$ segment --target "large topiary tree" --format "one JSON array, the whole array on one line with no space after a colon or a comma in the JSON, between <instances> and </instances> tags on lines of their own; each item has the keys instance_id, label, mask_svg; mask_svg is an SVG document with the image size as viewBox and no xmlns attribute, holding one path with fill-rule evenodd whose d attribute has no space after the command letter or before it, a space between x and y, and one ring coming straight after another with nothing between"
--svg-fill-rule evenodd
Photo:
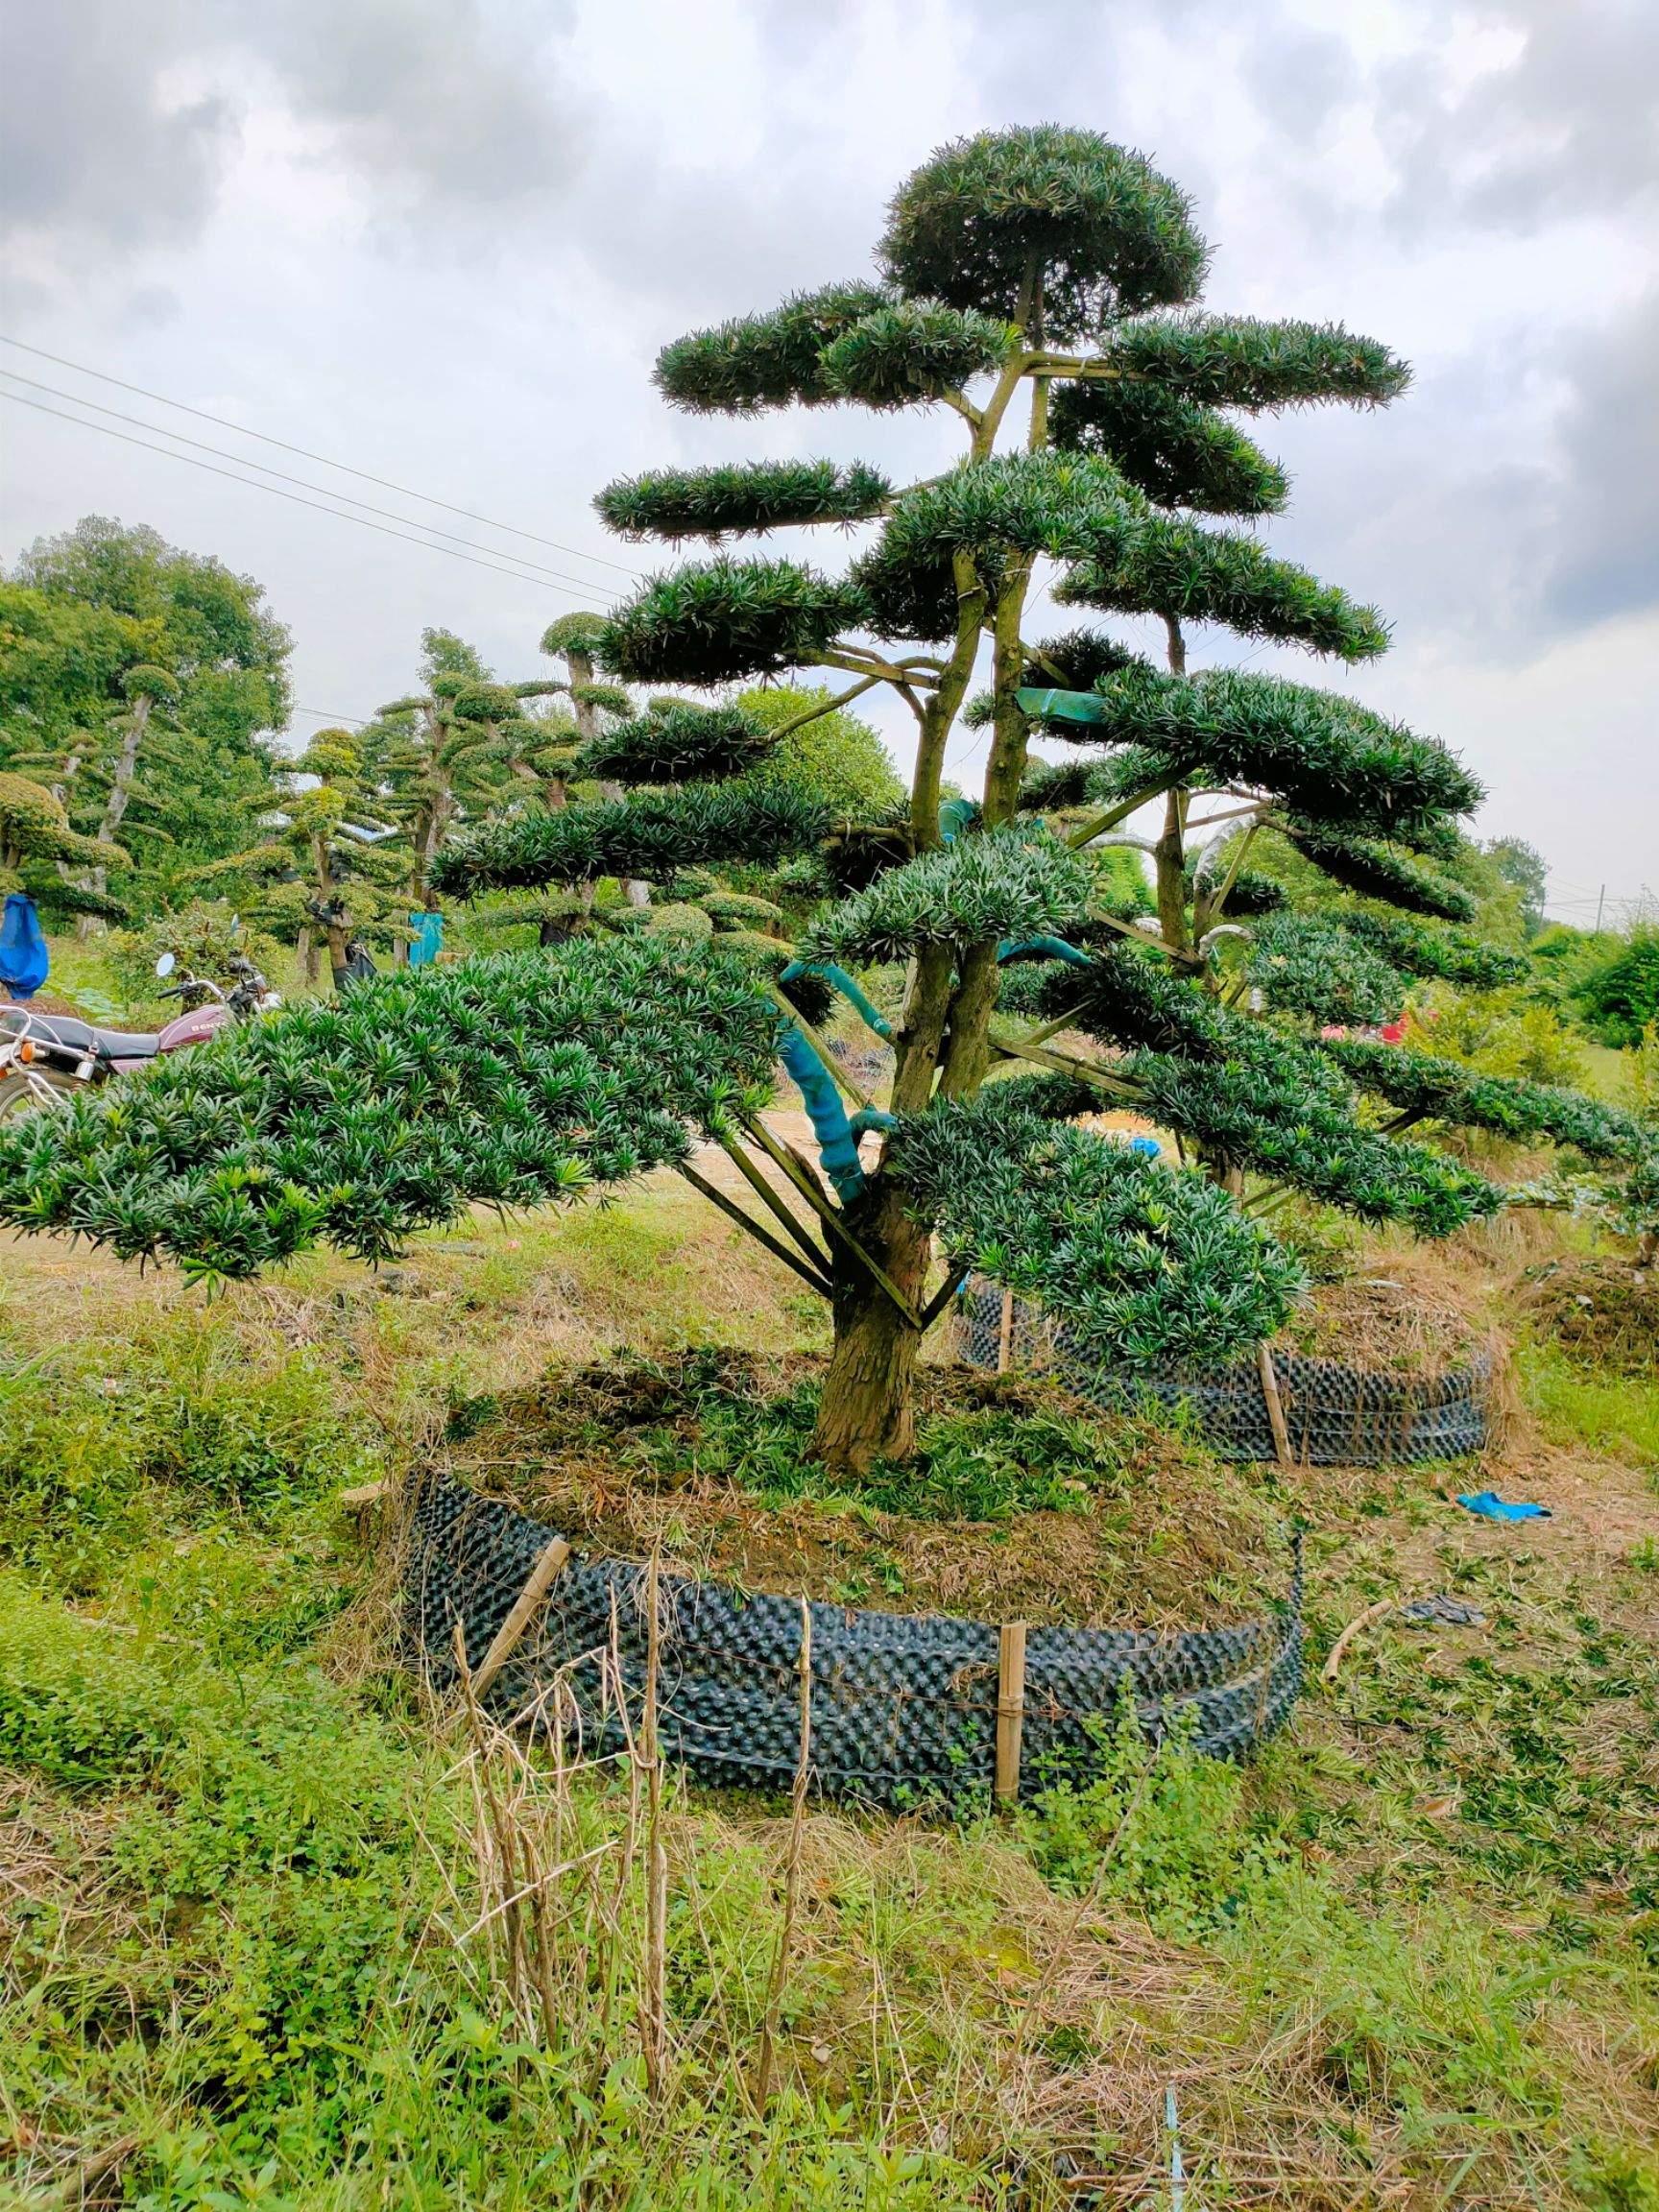
<instances>
[{"instance_id":1,"label":"large topiary tree","mask_svg":"<svg viewBox=\"0 0 1659 2212\"><path fill-rule=\"evenodd\" d=\"M69 1133L0 1132L0 1218L102 1234L127 1250L172 1250L201 1273L244 1271L323 1234L373 1255L475 1196L530 1203L647 1157L671 1160L832 1302L835 1334L815 1448L846 1470L910 1449L913 1371L924 1334L970 1265L1048 1303L1084 1351L1119 1365L1231 1356L1272 1332L1302 1278L1260 1219L1293 1192L1442 1236L1501 1204L1497 1188L1408 1129L1465 1122L1608 1154L1635 1128L1572 1094L1488 1079L1351 1034L1397 1012L1411 974L1503 980L1503 960L1436 924L1465 919L1456 824L1481 794L1447 751L1329 691L1187 661L1196 624L1358 662L1386 644L1379 616L1223 524L1281 507L1286 480L1237 420L1310 401L1385 402L1407 378L1384 348L1338 329L1196 313L1208 255L1182 193L1142 159L1091 133L1045 127L961 141L918 170L894 200L878 280L832 286L667 347L657 378L674 405L739 418L784 406L950 409L967 445L955 463L905 489L865 464L790 460L661 471L612 485L597 505L619 533L712 548L654 577L602 626L558 637L577 695L599 676L677 693L586 729L570 769L623 795L509 811L452 836L431 873L447 894L647 879L699 926L575 940L541 960L481 963L427 985L364 986L293 1044L217 1043L113 1121L83 1103ZM917 751L907 802L875 821L841 820L807 784L757 772L793 731L881 685L914 716ZM839 883L781 958L775 926L712 932L720 876L806 857ZM830 991L842 991L895 1048L892 1093L880 1106L859 1094L817 1035ZM1033 639L1027 609L1040 563L1058 563L1057 598L1119 615L1162 617L1165 667L1094 627ZM725 550L726 540L811 524L872 525L844 574ZM1106 1104L1132 1104L1179 1136L1185 1164L1153 1163L1080 1122ZM774 1049L805 1093L820 1163L784 1145L760 1117ZM733 687L820 669L852 679L778 717L732 700ZM979 801L941 800L948 738L966 712L989 746ZM749 1185L751 1213L699 1172L678 1114L728 1147ZM1275 848L1340 897L1298 913L1252 854ZM903 962L903 1003L889 1022L850 973L870 962ZM1122 841L1151 806L1150 878L1125 878ZM621 1138L650 1074L650 1144ZM1037 728L1074 744L1057 765L1030 757Z\"/></svg>"}]
</instances>

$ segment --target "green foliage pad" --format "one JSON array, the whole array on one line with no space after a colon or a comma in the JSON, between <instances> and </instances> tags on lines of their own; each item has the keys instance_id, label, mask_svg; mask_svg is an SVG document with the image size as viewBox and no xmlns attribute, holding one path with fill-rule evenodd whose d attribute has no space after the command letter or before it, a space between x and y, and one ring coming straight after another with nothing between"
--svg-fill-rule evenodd
<instances>
[{"instance_id":1,"label":"green foliage pad","mask_svg":"<svg viewBox=\"0 0 1659 2212\"><path fill-rule=\"evenodd\" d=\"M710 950L691 966L652 941L577 940L553 958L535 953L473 960L447 971L423 969L353 986L340 1005L308 1005L228 1031L116 1087L0 1126L0 1220L17 1227L82 1234L128 1258L169 1256L198 1278L242 1277L323 1241L371 1260L394 1254L414 1230L452 1220L471 1202L533 1208L685 1157L691 1121L706 1124L739 1100L757 1104L769 1094L778 1017L740 964Z\"/></svg>"}]
</instances>

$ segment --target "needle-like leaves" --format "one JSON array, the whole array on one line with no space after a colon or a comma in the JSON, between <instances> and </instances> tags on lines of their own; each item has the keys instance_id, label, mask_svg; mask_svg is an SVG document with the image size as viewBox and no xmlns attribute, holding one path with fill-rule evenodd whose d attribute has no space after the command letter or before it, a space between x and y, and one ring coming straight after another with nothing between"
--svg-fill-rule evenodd
<instances>
[{"instance_id":1,"label":"needle-like leaves","mask_svg":"<svg viewBox=\"0 0 1659 2212\"><path fill-rule=\"evenodd\" d=\"M716 541L727 535L763 532L785 526L859 520L880 511L894 489L882 472L859 463L843 466L827 461L779 461L685 469L663 469L617 481L596 496L593 506L612 529L629 540L703 538Z\"/></svg>"},{"instance_id":2,"label":"needle-like leaves","mask_svg":"<svg viewBox=\"0 0 1659 2212\"><path fill-rule=\"evenodd\" d=\"M598 645L602 664L623 680L706 685L813 664L838 634L868 619L866 603L854 585L830 582L798 564L781 560L733 561L720 558L651 579L636 598L613 613Z\"/></svg>"},{"instance_id":3,"label":"needle-like leaves","mask_svg":"<svg viewBox=\"0 0 1659 2212\"><path fill-rule=\"evenodd\" d=\"M948 145L909 177L895 197L880 252L883 264L902 292L1014 320L1032 311L1030 277L1033 268L1044 272L1041 321L1049 339L1068 341L1096 333L1122 311L1193 298L1207 267L1208 249L1190 223L1190 200L1140 156L1089 132L1046 126L984 133Z\"/></svg>"}]
</instances>

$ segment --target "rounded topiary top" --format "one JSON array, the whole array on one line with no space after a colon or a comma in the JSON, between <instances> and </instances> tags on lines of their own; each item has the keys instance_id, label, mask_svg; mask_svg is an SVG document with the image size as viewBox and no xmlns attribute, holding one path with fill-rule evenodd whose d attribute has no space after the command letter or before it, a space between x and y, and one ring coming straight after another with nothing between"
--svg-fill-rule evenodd
<instances>
[{"instance_id":1,"label":"rounded topiary top","mask_svg":"<svg viewBox=\"0 0 1659 2212\"><path fill-rule=\"evenodd\" d=\"M576 612L560 617L547 627L541 639L540 650L546 655L561 655L573 650L580 653L592 654L606 626L606 617L597 614Z\"/></svg>"},{"instance_id":2,"label":"rounded topiary top","mask_svg":"<svg viewBox=\"0 0 1659 2212\"><path fill-rule=\"evenodd\" d=\"M1044 328L1050 339L1069 341L1098 335L1110 319L1128 310L1183 303L1197 296L1210 251L1191 224L1190 198L1140 156L1090 132L1041 125L958 139L914 172L895 196L880 252L885 270L904 293L1004 317L1020 317L1034 275L1043 277Z\"/></svg>"}]
</instances>

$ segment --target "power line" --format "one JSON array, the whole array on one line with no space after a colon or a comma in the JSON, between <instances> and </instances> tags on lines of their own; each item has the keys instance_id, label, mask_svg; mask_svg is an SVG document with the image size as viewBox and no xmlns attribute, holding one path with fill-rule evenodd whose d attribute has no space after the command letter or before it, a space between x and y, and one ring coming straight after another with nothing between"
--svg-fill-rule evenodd
<instances>
[{"instance_id":1,"label":"power line","mask_svg":"<svg viewBox=\"0 0 1659 2212\"><path fill-rule=\"evenodd\" d=\"M100 423L95 423L12 393L0 392L0 400L26 407L214 474L375 532L522 581L546 592L546 578L387 526L317 500L307 499L253 477L248 477ZM606 610L590 606L588 611L603 613Z\"/></svg>"},{"instance_id":2,"label":"power line","mask_svg":"<svg viewBox=\"0 0 1659 2212\"><path fill-rule=\"evenodd\" d=\"M155 433L159 436L235 464L320 494L325 499L336 500L395 522L406 523L437 540L445 540L456 545L472 546L474 541L376 505L268 467L255 461L246 461L239 455L152 423L145 420L82 398L78 396L26 377L5 369L0 369L0 376L70 404ZM572 585L580 589L598 589L594 581L545 568L541 565L524 559L519 565L556 582Z\"/></svg>"},{"instance_id":3,"label":"power line","mask_svg":"<svg viewBox=\"0 0 1659 2212\"><path fill-rule=\"evenodd\" d=\"M207 421L318 463L495 529L635 577L642 571L523 530L417 491L251 428L28 344L0 332L0 342L36 356Z\"/></svg>"}]
</instances>

